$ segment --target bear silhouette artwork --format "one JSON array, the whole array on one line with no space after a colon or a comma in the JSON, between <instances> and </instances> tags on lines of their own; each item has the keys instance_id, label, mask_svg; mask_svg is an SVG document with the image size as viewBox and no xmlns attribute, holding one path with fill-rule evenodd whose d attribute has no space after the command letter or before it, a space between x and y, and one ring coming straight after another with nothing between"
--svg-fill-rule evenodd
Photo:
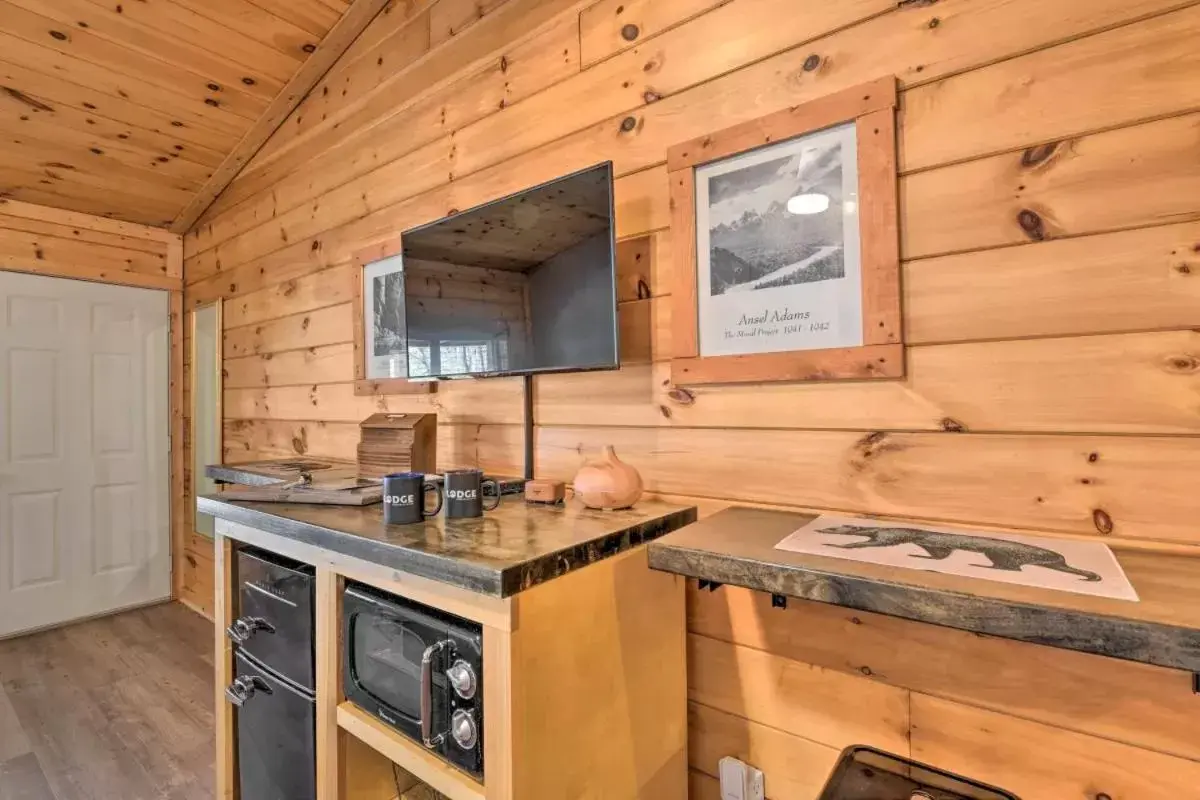
<instances>
[{"instance_id":1,"label":"bear silhouette artwork","mask_svg":"<svg viewBox=\"0 0 1200 800\"><path fill-rule=\"evenodd\" d=\"M1101 575L1070 566L1063 555L1050 549L1013 541L898 527L870 527L851 525L840 525L834 527L819 529L818 533L869 537L866 541L824 545L841 549L882 548L905 544L913 544L924 550L927 555L914 554L910 557L937 560L947 559L955 550L980 553L990 559L990 569L1018 572L1025 566L1038 566L1079 577L1088 582L1102 581Z\"/></svg>"}]
</instances>

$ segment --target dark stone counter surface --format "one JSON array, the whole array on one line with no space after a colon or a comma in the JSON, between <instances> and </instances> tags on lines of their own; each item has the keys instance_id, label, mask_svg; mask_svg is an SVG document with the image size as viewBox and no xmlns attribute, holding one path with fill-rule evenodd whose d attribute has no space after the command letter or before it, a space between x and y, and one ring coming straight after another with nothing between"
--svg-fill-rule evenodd
<instances>
[{"instance_id":1,"label":"dark stone counter surface","mask_svg":"<svg viewBox=\"0 0 1200 800\"><path fill-rule=\"evenodd\" d=\"M391 527L382 523L382 505L356 507L225 501L218 496L198 497L198 510L216 517L264 530L302 543L491 596L506 597L657 538L696 520L696 508L643 499L632 509L617 511L587 510L575 499L558 506L528 505L521 496L506 496L497 510L485 512L482 518L449 520L440 515L423 523Z\"/></svg>"},{"instance_id":2,"label":"dark stone counter surface","mask_svg":"<svg viewBox=\"0 0 1200 800\"><path fill-rule=\"evenodd\" d=\"M779 550L774 545L813 519L812 515L736 507L726 509L649 545L650 567L698 579L900 617L985 634L1200 673L1200 557L1113 547L1113 551L1140 598L1137 602L1107 598Z\"/></svg>"}]
</instances>

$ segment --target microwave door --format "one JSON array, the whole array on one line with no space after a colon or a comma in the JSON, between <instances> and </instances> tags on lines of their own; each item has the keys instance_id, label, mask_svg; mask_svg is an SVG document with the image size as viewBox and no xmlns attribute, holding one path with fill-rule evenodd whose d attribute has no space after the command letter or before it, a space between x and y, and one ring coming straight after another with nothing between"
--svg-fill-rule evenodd
<instances>
[{"instance_id":1,"label":"microwave door","mask_svg":"<svg viewBox=\"0 0 1200 800\"><path fill-rule=\"evenodd\" d=\"M362 613L354 615L349 633L354 651L351 667L355 684L378 702L382 713L395 714L415 738L422 726L423 711L429 711L430 726L438 728L438 721L446 718L447 680L442 669L429 669L438 665L439 643L445 640L446 631L405 617L376 610L372 613ZM428 650L434 662L429 664L425 657ZM423 687L423 679L429 683Z\"/></svg>"}]
</instances>

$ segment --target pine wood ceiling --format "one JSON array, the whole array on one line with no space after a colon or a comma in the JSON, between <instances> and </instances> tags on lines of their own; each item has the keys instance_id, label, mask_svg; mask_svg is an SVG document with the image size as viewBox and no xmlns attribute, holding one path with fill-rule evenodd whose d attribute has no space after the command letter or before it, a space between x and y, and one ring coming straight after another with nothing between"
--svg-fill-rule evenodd
<instances>
[{"instance_id":1,"label":"pine wood ceiling","mask_svg":"<svg viewBox=\"0 0 1200 800\"><path fill-rule=\"evenodd\" d=\"M354 0L0 0L0 196L149 225L167 226L178 217L272 104L350 7Z\"/></svg>"}]
</instances>

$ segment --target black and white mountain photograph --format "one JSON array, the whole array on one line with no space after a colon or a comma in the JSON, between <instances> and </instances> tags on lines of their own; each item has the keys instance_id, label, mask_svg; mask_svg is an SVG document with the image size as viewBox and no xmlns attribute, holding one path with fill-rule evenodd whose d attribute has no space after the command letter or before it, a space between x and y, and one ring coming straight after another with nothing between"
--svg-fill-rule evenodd
<instances>
[{"instance_id":1,"label":"black and white mountain photograph","mask_svg":"<svg viewBox=\"0 0 1200 800\"><path fill-rule=\"evenodd\" d=\"M843 138L824 136L810 142L800 139L775 145L779 157L712 175L708 179L708 209L699 209L698 225L707 225L709 233L710 289L712 296L843 278L846 274L843 211Z\"/></svg>"},{"instance_id":2,"label":"black and white mountain photograph","mask_svg":"<svg viewBox=\"0 0 1200 800\"><path fill-rule=\"evenodd\" d=\"M406 336L405 313L404 273L399 271L376 276L373 280L373 352L376 357L404 353Z\"/></svg>"}]
</instances>

